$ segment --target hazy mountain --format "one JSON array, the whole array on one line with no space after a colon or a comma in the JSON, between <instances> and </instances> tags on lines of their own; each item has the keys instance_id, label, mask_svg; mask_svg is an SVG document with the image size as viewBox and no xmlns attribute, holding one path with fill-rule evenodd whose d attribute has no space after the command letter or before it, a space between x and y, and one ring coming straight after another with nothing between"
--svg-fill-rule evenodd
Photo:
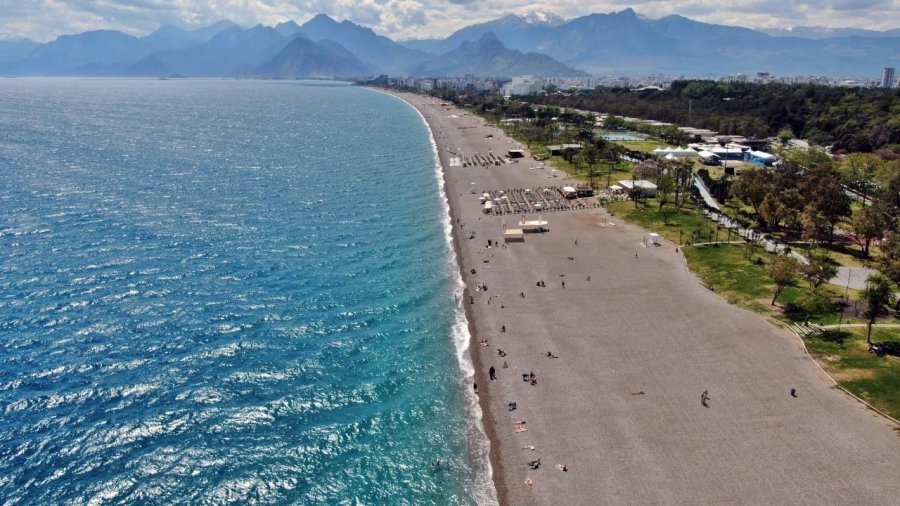
<instances>
[{"instance_id":1,"label":"hazy mountain","mask_svg":"<svg viewBox=\"0 0 900 506\"><path fill-rule=\"evenodd\" d=\"M192 77L219 76L233 76L242 75L273 58L290 41L273 28L259 25L246 30L235 26L227 29L216 35L206 43L182 49L155 52L130 66L125 73L129 75L144 76L155 76L175 74Z\"/></svg>"},{"instance_id":2,"label":"hazy mountain","mask_svg":"<svg viewBox=\"0 0 900 506\"><path fill-rule=\"evenodd\" d=\"M792 37L814 39L849 37L855 36L876 38L881 37L900 37L900 28L884 31L880 31L855 28L831 28L819 26L797 26L792 28L774 28L760 29L759 31L768 35L778 37Z\"/></svg>"},{"instance_id":3,"label":"hazy mountain","mask_svg":"<svg viewBox=\"0 0 900 506\"><path fill-rule=\"evenodd\" d=\"M422 75L445 76L462 76L468 74L497 77L523 75L548 76L582 76L586 73L567 66L545 55L534 53L523 53L517 50L507 49L494 32L487 32L476 42L464 42L456 49L416 68L414 73Z\"/></svg>"},{"instance_id":4,"label":"hazy mountain","mask_svg":"<svg viewBox=\"0 0 900 506\"><path fill-rule=\"evenodd\" d=\"M423 52L404 47L388 38L374 33L371 29L360 26L348 21L339 23L326 15L320 14L301 26L299 32L313 41L329 40L337 42L351 52L358 58L392 74L403 73L434 56Z\"/></svg>"},{"instance_id":5,"label":"hazy mountain","mask_svg":"<svg viewBox=\"0 0 900 506\"><path fill-rule=\"evenodd\" d=\"M164 25L150 34L140 39L144 43L148 44L151 51L183 48L195 45L206 43L219 33L228 29L237 27L236 24L230 21L222 20L210 26L192 30L187 30L176 27L172 25Z\"/></svg>"},{"instance_id":6,"label":"hazy mountain","mask_svg":"<svg viewBox=\"0 0 900 506\"><path fill-rule=\"evenodd\" d=\"M320 78L359 77L371 75L377 73L377 69L362 62L345 48L336 42L326 40L318 42L314 42L302 36L298 36L294 39L270 60L261 66L250 71L251 75L270 77L295 78Z\"/></svg>"},{"instance_id":7,"label":"hazy mountain","mask_svg":"<svg viewBox=\"0 0 900 506\"><path fill-rule=\"evenodd\" d=\"M774 36L744 28L703 23L675 15L653 20L626 9L620 12L588 15L567 21L550 13L534 12L521 16L508 16L463 28L443 40L406 41L404 46L348 21L339 22L320 14L301 26L290 20L273 27L258 26L246 30L226 20L194 31L167 25L140 39L117 31L102 30L62 36L44 45L28 41L0 41L0 75L43 75L236 76L264 68L273 73L331 72L367 69L394 74L462 75L467 74L506 76L525 74L575 75L578 67L599 75L635 75L656 74L710 76L764 71L779 75L879 76L882 68L900 60L900 29L882 32L852 29L792 28L789 36ZM313 47L300 41L277 61L271 61L300 34L313 42L334 41Z\"/></svg>"},{"instance_id":8,"label":"hazy mountain","mask_svg":"<svg viewBox=\"0 0 900 506\"><path fill-rule=\"evenodd\" d=\"M445 39L408 40L401 42L406 47L436 54L443 54L452 50L464 42L475 42L488 32L495 33L504 43L510 47L524 51L535 51L534 41L547 35L552 29L565 23L564 19L554 14L537 12L536 11L525 16L508 15L498 19L465 27L455 32Z\"/></svg>"},{"instance_id":9,"label":"hazy mountain","mask_svg":"<svg viewBox=\"0 0 900 506\"><path fill-rule=\"evenodd\" d=\"M286 37L292 38L300 33L300 27L297 23L292 20L284 22L278 24L274 27L277 32Z\"/></svg>"},{"instance_id":10,"label":"hazy mountain","mask_svg":"<svg viewBox=\"0 0 900 506\"><path fill-rule=\"evenodd\" d=\"M92 65L98 68L144 56L148 51L137 38L117 31L99 30L75 35L63 35L53 41L34 48L26 59L9 66L13 73L29 75L64 75L72 73L81 67Z\"/></svg>"},{"instance_id":11,"label":"hazy mountain","mask_svg":"<svg viewBox=\"0 0 900 506\"><path fill-rule=\"evenodd\" d=\"M118 31L104 30L86 32L79 34L61 36L51 42L44 44L29 43L34 45L23 58L9 59L1 59L0 62L14 62L3 66L0 71L8 74L31 75L122 75L131 64L161 50L181 48L206 42L221 31L238 26L229 21L221 21L211 26L193 30L185 30L169 25L165 25L145 37L137 38ZM2 57L5 44L0 43L0 58Z\"/></svg>"},{"instance_id":12,"label":"hazy mountain","mask_svg":"<svg viewBox=\"0 0 900 506\"><path fill-rule=\"evenodd\" d=\"M406 41L407 46L428 50L475 41L488 31L493 31L507 47L525 52L539 52L570 66L586 69L595 74L616 75L639 75L653 73L676 75L704 75L717 76L740 72L749 73L764 71L784 75L807 74L841 76L876 76L882 67L900 58L900 37L891 36L894 31L884 32L878 37L834 37L815 40L796 37L776 37L745 28L704 23L676 15L654 20L639 15L630 8L619 12L604 14L592 14L561 23L535 25L518 16L509 16L461 29L442 41Z\"/></svg>"},{"instance_id":13,"label":"hazy mountain","mask_svg":"<svg viewBox=\"0 0 900 506\"><path fill-rule=\"evenodd\" d=\"M0 63L5 63L18 61L26 58L33 50L42 44L26 39L18 39L16 40L0 40Z\"/></svg>"}]
</instances>

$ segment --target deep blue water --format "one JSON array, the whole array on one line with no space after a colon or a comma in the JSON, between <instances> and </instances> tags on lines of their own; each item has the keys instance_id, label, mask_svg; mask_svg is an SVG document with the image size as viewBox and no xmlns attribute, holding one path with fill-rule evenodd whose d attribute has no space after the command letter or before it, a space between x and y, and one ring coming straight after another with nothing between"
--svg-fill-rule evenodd
<instances>
[{"instance_id":1,"label":"deep blue water","mask_svg":"<svg viewBox=\"0 0 900 506\"><path fill-rule=\"evenodd\" d=\"M0 86L0 504L116 503L189 504L470 504L492 498L465 364L458 363L466 330L453 298L460 285L448 241L446 208L436 172L433 143L418 113L392 96L335 83L174 80L5 79ZM435 472L430 463L439 458L450 465Z\"/></svg>"}]
</instances>

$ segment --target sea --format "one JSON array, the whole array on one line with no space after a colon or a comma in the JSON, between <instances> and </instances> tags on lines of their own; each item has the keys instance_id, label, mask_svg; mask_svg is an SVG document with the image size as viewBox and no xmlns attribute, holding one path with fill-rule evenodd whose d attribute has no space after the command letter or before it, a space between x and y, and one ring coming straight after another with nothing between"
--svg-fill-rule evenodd
<instances>
[{"instance_id":1,"label":"sea","mask_svg":"<svg viewBox=\"0 0 900 506\"><path fill-rule=\"evenodd\" d=\"M0 504L300 504L459 505L496 503L487 448L472 384L466 319L457 301L462 286L450 238L450 221L434 141L420 114L405 102L384 93L336 82L227 80L17 79L0 81Z\"/></svg>"}]
</instances>

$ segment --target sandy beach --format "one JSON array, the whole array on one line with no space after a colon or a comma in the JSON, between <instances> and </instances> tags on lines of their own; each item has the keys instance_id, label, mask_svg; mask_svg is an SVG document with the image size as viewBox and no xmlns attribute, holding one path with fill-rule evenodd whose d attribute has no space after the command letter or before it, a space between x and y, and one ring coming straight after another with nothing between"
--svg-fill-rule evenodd
<instances>
[{"instance_id":1,"label":"sandy beach","mask_svg":"<svg viewBox=\"0 0 900 506\"><path fill-rule=\"evenodd\" d=\"M900 434L892 425L834 387L812 361L795 335L771 324L757 314L730 306L691 275L676 245L644 246L647 231L625 224L601 208L545 213L550 232L526 235L524 242L503 245L501 219L513 228L519 217L483 215L478 198L484 191L570 184L564 177L550 179L531 157L498 166L459 166L450 160L459 155L498 153L522 147L479 118L427 96L397 94L425 115L440 152L454 229L454 240L466 289L464 301L472 335L471 352L491 455L495 482L501 504L896 504L900 494ZM708 406L701 405L702 392L708 391ZM539 459L541 466L533 470L527 463ZM496 380L489 379L488 368L495 367ZM522 381L533 372L537 381Z\"/></svg>"}]
</instances>

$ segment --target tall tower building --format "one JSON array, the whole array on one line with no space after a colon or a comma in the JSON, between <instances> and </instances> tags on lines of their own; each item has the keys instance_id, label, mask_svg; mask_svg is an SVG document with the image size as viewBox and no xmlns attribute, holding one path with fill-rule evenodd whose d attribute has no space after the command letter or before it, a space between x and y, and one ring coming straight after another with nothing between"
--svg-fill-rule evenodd
<instances>
[{"instance_id":1,"label":"tall tower building","mask_svg":"<svg viewBox=\"0 0 900 506\"><path fill-rule=\"evenodd\" d=\"M882 88L892 88L895 75L895 67L886 67L883 69L882 82Z\"/></svg>"}]
</instances>

